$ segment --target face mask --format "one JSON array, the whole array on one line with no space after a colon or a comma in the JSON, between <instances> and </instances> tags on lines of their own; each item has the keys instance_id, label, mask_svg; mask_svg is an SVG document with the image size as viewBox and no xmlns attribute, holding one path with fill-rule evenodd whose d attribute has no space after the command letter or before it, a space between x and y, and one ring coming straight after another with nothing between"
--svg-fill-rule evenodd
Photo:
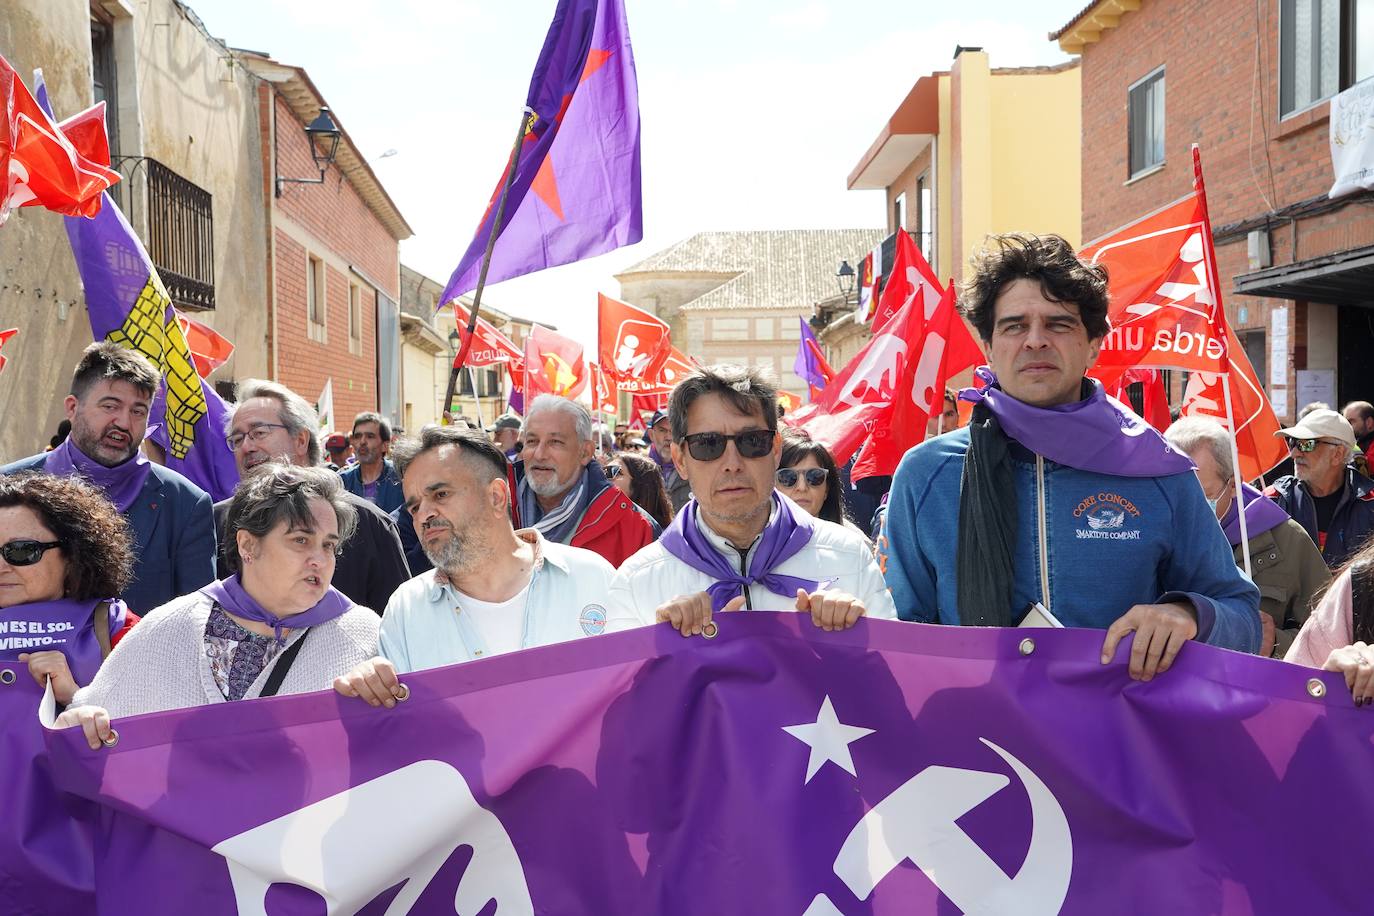
<instances>
[{"instance_id":1,"label":"face mask","mask_svg":"<svg viewBox=\"0 0 1374 916\"><path fill-rule=\"evenodd\" d=\"M1213 498L1208 497L1207 500L1209 507L1214 515L1216 514L1220 498L1221 497Z\"/></svg>"}]
</instances>

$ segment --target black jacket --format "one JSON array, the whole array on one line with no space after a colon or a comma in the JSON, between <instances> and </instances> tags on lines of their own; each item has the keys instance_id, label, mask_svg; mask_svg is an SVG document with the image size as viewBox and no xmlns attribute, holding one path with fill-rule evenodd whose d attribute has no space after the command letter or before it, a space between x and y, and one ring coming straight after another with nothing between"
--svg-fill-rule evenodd
<instances>
[{"instance_id":1,"label":"black jacket","mask_svg":"<svg viewBox=\"0 0 1374 916\"><path fill-rule=\"evenodd\" d=\"M358 605L369 608L381 616L392 594L410 575L395 524L389 515L364 498L346 492L343 497L358 510L358 524L356 532L343 546L336 563L332 586ZM226 499L214 504L215 527L222 547L216 558L217 576L222 579L231 574L224 562L225 551L236 549L236 544L226 536L225 523L230 500Z\"/></svg>"},{"instance_id":2,"label":"black jacket","mask_svg":"<svg viewBox=\"0 0 1374 916\"><path fill-rule=\"evenodd\" d=\"M1316 510L1312 495L1306 486L1294 476L1282 477L1264 490L1265 495L1273 499L1296 521L1301 525L1320 548L1328 567L1335 569L1339 567L1363 545L1374 529L1374 481L1347 467L1345 483L1324 544L1318 538Z\"/></svg>"}]
</instances>

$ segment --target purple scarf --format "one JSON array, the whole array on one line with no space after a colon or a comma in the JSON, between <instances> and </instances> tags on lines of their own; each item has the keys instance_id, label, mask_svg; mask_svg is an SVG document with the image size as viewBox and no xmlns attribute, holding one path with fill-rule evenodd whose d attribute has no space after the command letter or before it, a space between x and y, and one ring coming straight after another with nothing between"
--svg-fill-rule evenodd
<instances>
[{"instance_id":1,"label":"purple scarf","mask_svg":"<svg viewBox=\"0 0 1374 916\"><path fill-rule=\"evenodd\" d=\"M746 575L741 575L733 563L717 550L698 526L698 504L694 498L688 501L661 536L660 542L668 552L692 568L717 579L707 590L711 597L713 613L718 612L745 588L757 583L774 593L793 600L799 587L811 592L817 588L817 581L773 573L773 569L802 550L812 538L815 526L811 516L787 499L774 492L772 517L761 535Z\"/></svg>"},{"instance_id":2,"label":"purple scarf","mask_svg":"<svg viewBox=\"0 0 1374 916\"><path fill-rule=\"evenodd\" d=\"M987 382L987 388L961 390L960 400L984 404L992 412L1005 434L1033 452L1056 463L1085 471L1127 477L1154 477L1183 473L1195 469L1191 459L1171 448L1162 435L1123 404L1107 395L1099 381L1088 379L1093 392L1081 401L1041 409L1016 400L998 387L996 375L986 366L977 368L976 374Z\"/></svg>"},{"instance_id":3,"label":"purple scarf","mask_svg":"<svg viewBox=\"0 0 1374 916\"><path fill-rule=\"evenodd\" d=\"M127 512L139 494L151 470L151 464L141 450L136 450L132 458L114 467L106 467L83 453L69 436L62 444L47 454L43 467L47 473L59 476L79 475L103 491L121 513Z\"/></svg>"},{"instance_id":4,"label":"purple scarf","mask_svg":"<svg viewBox=\"0 0 1374 916\"><path fill-rule=\"evenodd\" d=\"M275 639L279 645L284 643L283 628L304 628L323 623L338 617L352 608L353 602L331 586L324 597L314 606L300 613L281 618L264 608L243 589L238 573L229 578L213 582L198 590L216 602L226 611L239 617L273 626Z\"/></svg>"},{"instance_id":5,"label":"purple scarf","mask_svg":"<svg viewBox=\"0 0 1374 916\"><path fill-rule=\"evenodd\" d=\"M1281 525L1289 519L1289 515L1276 503L1248 484L1242 484L1242 492L1244 499L1247 534L1250 539ZM1221 522L1222 528L1233 548L1240 544L1240 524L1234 498L1230 507Z\"/></svg>"},{"instance_id":6,"label":"purple scarf","mask_svg":"<svg viewBox=\"0 0 1374 916\"><path fill-rule=\"evenodd\" d=\"M0 660L15 661L22 652L59 651L63 653L76 684L88 686L102 663L101 650L93 624L96 601L89 600L79 601L64 599L18 605L0 610ZM122 601L115 599L109 602L107 620L103 620L112 636L124 627L127 609Z\"/></svg>"}]
</instances>

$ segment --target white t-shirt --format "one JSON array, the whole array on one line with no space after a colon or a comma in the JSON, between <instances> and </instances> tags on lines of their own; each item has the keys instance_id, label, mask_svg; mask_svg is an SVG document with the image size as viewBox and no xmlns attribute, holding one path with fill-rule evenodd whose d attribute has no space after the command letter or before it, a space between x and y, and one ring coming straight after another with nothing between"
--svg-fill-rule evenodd
<instances>
[{"instance_id":1,"label":"white t-shirt","mask_svg":"<svg viewBox=\"0 0 1374 916\"><path fill-rule=\"evenodd\" d=\"M528 582L525 587L510 599L499 603L485 602L462 592L458 592L460 613L468 614L487 645L487 655L497 655L522 649L530 585Z\"/></svg>"}]
</instances>

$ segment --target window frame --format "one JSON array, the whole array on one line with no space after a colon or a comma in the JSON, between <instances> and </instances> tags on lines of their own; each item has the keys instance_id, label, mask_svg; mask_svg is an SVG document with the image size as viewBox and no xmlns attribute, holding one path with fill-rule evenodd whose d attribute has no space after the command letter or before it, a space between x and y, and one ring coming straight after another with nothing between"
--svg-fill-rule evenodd
<instances>
[{"instance_id":1,"label":"window frame","mask_svg":"<svg viewBox=\"0 0 1374 916\"><path fill-rule=\"evenodd\" d=\"M349 313L348 324L350 352L356 355L361 353L362 327L362 308L361 299L362 289L359 283L349 282Z\"/></svg>"},{"instance_id":2,"label":"window frame","mask_svg":"<svg viewBox=\"0 0 1374 916\"><path fill-rule=\"evenodd\" d=\"M327 345L328 310L327 289L327 271L324 259L313 254L308 249L305 253L305 308L309 339ZM319 321L316 320L316 302L318 302Z\"/></svg>"},{"instance_id":3,"label":"window frame","mask_svg":"<svg viewBox=\"0 0 1374 916\"><path fill-rule=\"evenodd\" d=\"M1162 64L1127 86L1127 182L1139 179L1164 167L1167 162L1167 89L1166 66ZM1133 158L1135 148L1134 99L1138 90L1146 90L1157 83L1161 95L1159 126L1160 159L1136 167ZM1143 107L1153 108L1153 105Z\"/></svg>"},{"instance_id":4,"label":"window frame","mask_svg":"<svg viewBox=\"0 0 1374 916\"><path fill-rule=\"evenodd\" d=\"M1288 8L1300 0L1278 0L1278 47L1275 101L1277 117L1280 122L1299 116L1330 101L1334 96L1355 84L1357 63L1356 30L1360 0L1337 0L1338 28L1335 66L1336 80L1336 90L1330 94L1319 96L1307 104L1285 111L1285 82L1290 73L1285 65L1286 53L1285 42ZM1374 6L1366 11L1374 17Z\"/></svg>"}]
</instances>

